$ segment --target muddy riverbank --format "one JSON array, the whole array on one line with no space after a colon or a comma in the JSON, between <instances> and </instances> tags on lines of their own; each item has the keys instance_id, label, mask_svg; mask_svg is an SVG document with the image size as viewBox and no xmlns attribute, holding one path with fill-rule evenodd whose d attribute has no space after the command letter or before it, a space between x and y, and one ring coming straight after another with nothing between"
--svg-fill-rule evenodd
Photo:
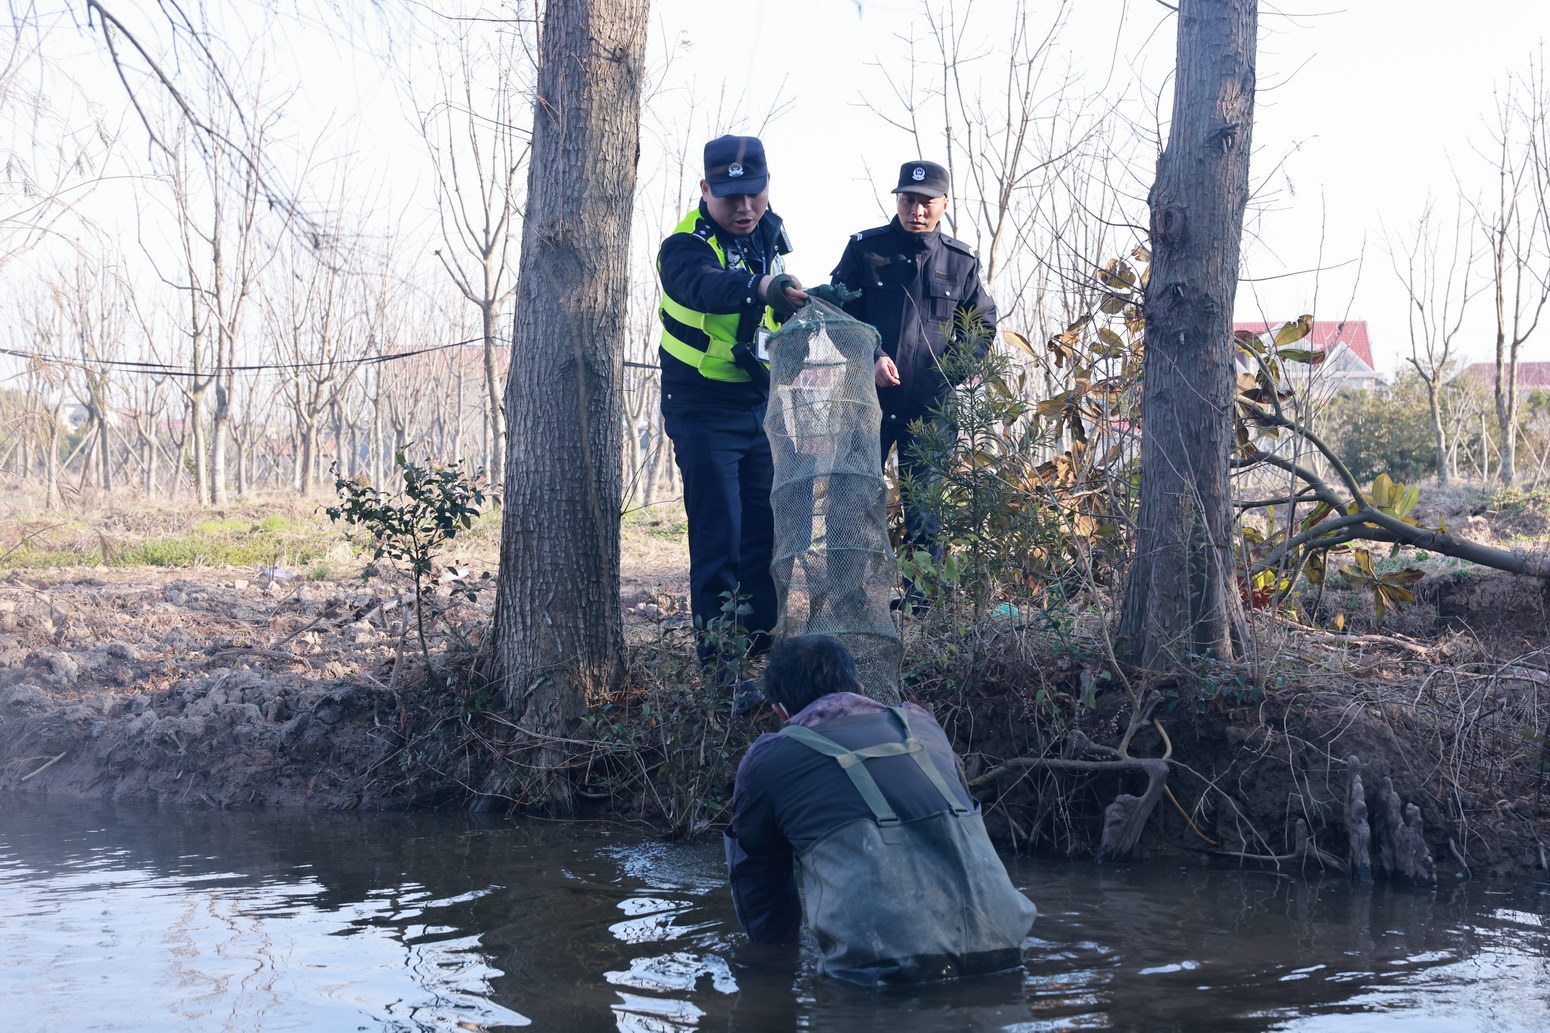
<instances>
[{"instance_id":1,"label":"muddy riverbank","mask_svg":"<svg viewBox=\"0 0 1550 1033\"><path fill-rule=\"evenodd\" d=\"M140 568L10 573L0 583L0 791L105 799L144 799L198 806L389 810L436 805L518 812L533 804L520 735L464 676L485 624L478 604L449 610L429 664L406 629L405 586L388 578L327 582L228 569L167 571ZM1460 591L1443 586L1409 620L1429 611L1435 639L1319 633L1266 625L1251 661L1204 670L1194 683L1150 686L1151 710L1125 748L1128 759L1168 758L1167 783L1146 816L1137 856L1185 856L1209 862L1323 867L1350 854L1350 756L1359 756L1379 851L1379 797L1387 780L1403 817L1411 804L1438 877L1542 869L1550 815L1542 718L1550 703L1547 652L1517 647L1545 620L1532 585L1468 586L1500 613L1504 594L1513 600L1498 650L1485 650ZM995 835L1007 847L1092 857L1116 798L1145 796L1146 778L1122 765L1088 770L1065 761L1104 759L1130 728L1135 698L1112 679L1098 642L1081 627L1029 620L977 627L912 625L909 692L935 709L963 753ZM686 631L671 584L636 576L626 588L632 640L630 678L617 698L598 702L578 734L576 781L588 813L678 834L707 830L723 820L736 760L772 717L737 718L688 671Z\"/></svg>"}]
</instances>

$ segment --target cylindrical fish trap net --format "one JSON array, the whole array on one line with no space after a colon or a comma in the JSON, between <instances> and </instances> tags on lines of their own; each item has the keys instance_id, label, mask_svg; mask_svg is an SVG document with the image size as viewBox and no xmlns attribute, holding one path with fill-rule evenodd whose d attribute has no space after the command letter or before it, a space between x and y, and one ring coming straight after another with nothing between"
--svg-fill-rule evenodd
<instances>
[{"instance_id":1,"label":"cylindrical fish trap net","mask_svg":"<svg viewBox=\"0 0 1550 1033\"><path fill-rule=\"evenodd\" d=\"M821 633L836 636L853 650L866 694L886 702L897 702L902 644L888 606L897 570L887 533L886 486L880 460L880 410L874 385L873 354L879 340L877 330L815 297L775 334L770 340L771 388L765 427L773 454L774 576L778 594L781 634Z\"/></svg>"}]
</instances>

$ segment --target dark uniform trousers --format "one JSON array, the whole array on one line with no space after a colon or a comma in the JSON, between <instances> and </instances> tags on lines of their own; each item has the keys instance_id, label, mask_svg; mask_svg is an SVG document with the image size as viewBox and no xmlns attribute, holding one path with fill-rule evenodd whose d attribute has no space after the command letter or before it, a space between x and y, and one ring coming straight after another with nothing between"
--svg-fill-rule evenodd
<instances>
[{"instance_id":1,"label":"dark uniform trousers","mask_svg":"<svg viewBox=\"0 0 1550 1033\"><path fill-rule=\"evenodd\" d=\"M886 467L890 450L897 448L899 473L901 481L907 478L913 486L923 485L934 475L927 465L917 459L915 444L915 436L908 427L912 421L885 413L881 427L881 462ZM906 543L911 549L928 548L934 559L941 559L943 551L939 541L941 522L935 515L916 506L905 504L903 510ZM920 418L930 421L941 422L938 418L928 414Z\"/></svg>"},{"instance_id":2,"label":"dark uniform trousers","mask_svg":"<svg viewBox=\"0 0 1550 1033\"><path fill-rule=\"evenodd\" d=\"M763 429L766 403L741 407L675 403L669 393L662 406L666 432L673 443L677 465L683 482L691 565L690 604L695 621L705 627L723 615L724 593L734 592L745 597L751 611L736 622L755 631L750 651L759 653L768 647L767 633L776 622L776 592L769 565L773 549L773 521L771 495L773 469L770 447ZM702 661L716 660L714 643L702 639L699 653Z\"/></svg>"}]
</instances>

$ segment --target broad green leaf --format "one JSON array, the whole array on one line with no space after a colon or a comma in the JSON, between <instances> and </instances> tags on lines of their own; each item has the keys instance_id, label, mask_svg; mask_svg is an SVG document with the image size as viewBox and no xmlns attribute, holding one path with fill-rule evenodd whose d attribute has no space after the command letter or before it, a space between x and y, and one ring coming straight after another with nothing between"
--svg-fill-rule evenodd
<instances>
[{"instance_id":1,"label":"broad green leaf","mask_svg":"<svg viewBox=\"0 0 1550 1033\"><path fill-rule=\"evenodd\" d=\"M1375 506L1381 509L1387 509L1392 505L1395 492L1395 481L1386 473L1380 473L1373 481L1370 493L1371 500Z\"/></svg>"},{"instance_id":2,"label":"broad green leaf","mask_svg":"<svg viewBox=\"0 0 1550 1033\"><path fill-rule=\"evenodd\" d=\"M1309 517L1302 522L1301 528L1306 531L1316 525L1334 511L1328 503L1321 500L1316 505Z\"/></svg>"},{"instance_id":3,"label":"broad green leaf","mask_svg":"<svg viewBox=\"0 0 1550 1033\"><path fill-rule=\"evenodd\" d=\"M1418 485L1410 485L1395 502L1393 508L1395 514L1401 517L1406 517L1415 510L1420 498L1420 489Z\"/></svg>"},{"instance_id":4,"label":"broad green leaf","mask_svg":"<svg viewBox=\"0 0 1550 1033\"><path fill-rule=\"evenodd\" d=\"M1378 591L1396 608L1401 605L1414 602L1416 597L1414 592L1408 588L1387 584L1379 584Z\"/></svg>"},{"instance_id":5,"label":"broad green leaf","mask_svg":"<svg viewBox=\"0 0 1550 1033\"><path fill-rule=\"evenodd\" d=\"M1286 361L1303 363L1311 365L1321 364L1327 357L1324 352L1315 350L1289 348L1277 350L1277 356Z\"/></svg>"},{"instance_id":6,"label":"broad green leaf","mask_svg":"<svg viewBox=\"0 0 1550 1033\"><path fill-rule=\"evenodd\" d=\"M1279 346L1294 343L1303 339L1311 332L1313 320L1311 314L1305 314L1298 317L1296 321L1287 323L1274 332L1273 345Z\"/></svg>"}]
</instances>

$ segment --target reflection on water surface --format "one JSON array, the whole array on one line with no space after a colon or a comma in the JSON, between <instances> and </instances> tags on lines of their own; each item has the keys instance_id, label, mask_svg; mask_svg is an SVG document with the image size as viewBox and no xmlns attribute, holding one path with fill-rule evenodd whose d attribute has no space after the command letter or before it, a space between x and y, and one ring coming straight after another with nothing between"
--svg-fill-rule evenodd
<instances>
[{"instance_id":1,"label":"reflection on water surface","mask_svg":"<svg viewBox=\"0 0 1550 1033\"><path fill-rule=\"evenodd\" d=\"M602 827L503 824L466 816L231 814L0 797L0 1030L207 1031L352 1030L771 1031L1289 1030L1522 1031L1550 1029L1550 891L1543 885L1458 884L1432 894L1264 873L1014 861L1013 876L1040 908L1025 973L955 985L875 993L816 977L812 951L751 945L736 931L717 842L671 846Z\"/></svg>"}]
</instances>

